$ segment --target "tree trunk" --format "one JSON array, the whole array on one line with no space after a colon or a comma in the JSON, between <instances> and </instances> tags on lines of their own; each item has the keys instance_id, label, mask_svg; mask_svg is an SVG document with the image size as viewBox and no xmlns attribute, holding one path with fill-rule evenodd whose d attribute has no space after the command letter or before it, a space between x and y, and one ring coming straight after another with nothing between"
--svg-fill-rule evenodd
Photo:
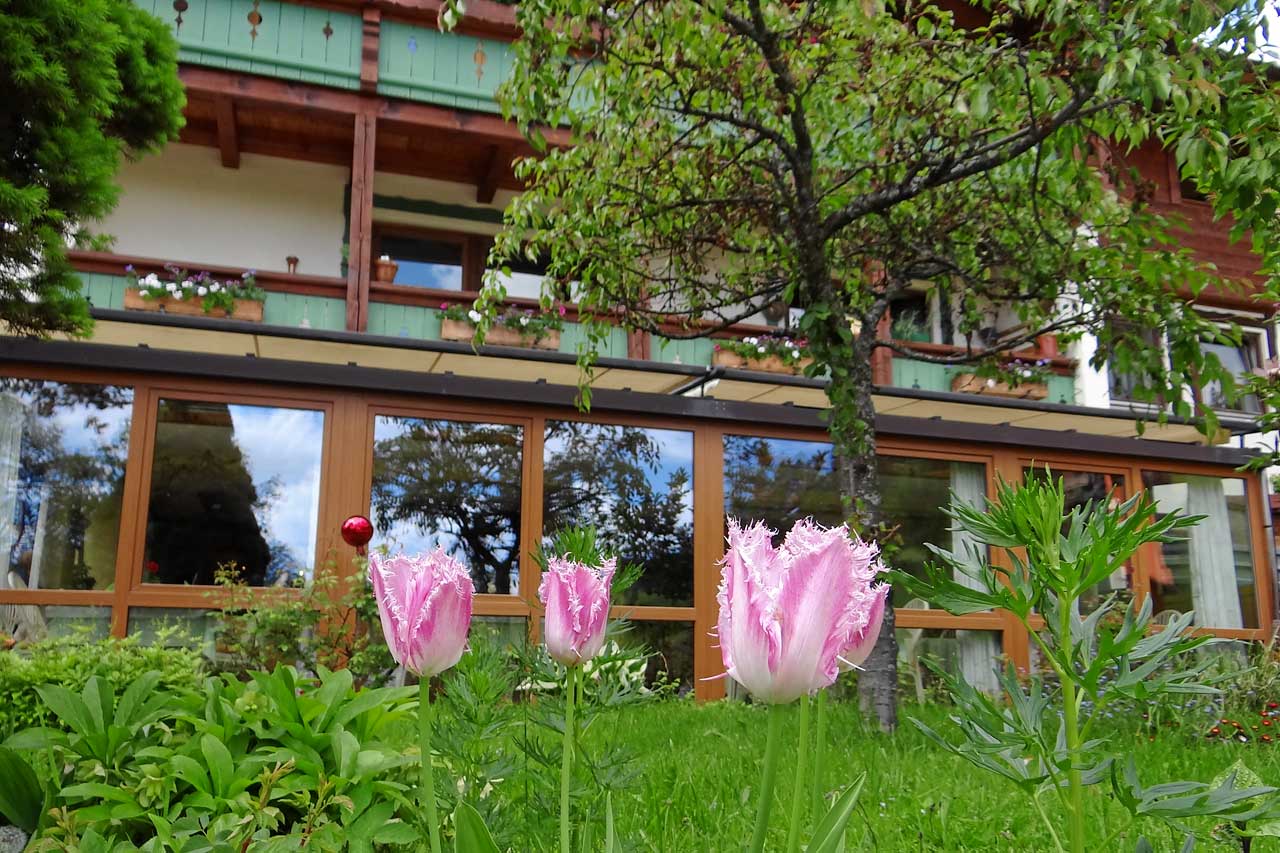
<instances>
[{"instance_id":1,"label":"tree trunk","mask_svg":"<svg viewBox=\"0 0 1280 853\"><path fill-rule=\"evenodd\" d=\"M875 416L872 394L873 386L869 342L860 339L853 348L854 360L841 380L832 382L828 392L833 406L831 430L836 456L839 488L852 528L865 538L877 540L882 538L881 498L876 451ZM891 591L876 646L858 674L858 690L863 714L874 713L883 732L893 732L897 725L897 669L898 653Z\"/></svg>"}]
</instances>

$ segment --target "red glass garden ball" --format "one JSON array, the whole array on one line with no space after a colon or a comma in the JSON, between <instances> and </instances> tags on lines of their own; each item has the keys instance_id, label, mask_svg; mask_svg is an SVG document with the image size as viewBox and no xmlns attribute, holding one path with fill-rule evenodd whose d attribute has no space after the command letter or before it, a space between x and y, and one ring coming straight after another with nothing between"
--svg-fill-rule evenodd
<instances>
[{"instance_id":1,"label":"red glass garden ball","mask_svg":"<svg viewBox=\"0 0 1280 853\"><path fill-rule=\"evenodd\" d=\"M374 530L373 526L369 519L361 515L353 515L345 520L341 526L341 536L347 544L356 548L360 553L364 554L364 549L373 536Z\"/></svg>"}]
</instances>

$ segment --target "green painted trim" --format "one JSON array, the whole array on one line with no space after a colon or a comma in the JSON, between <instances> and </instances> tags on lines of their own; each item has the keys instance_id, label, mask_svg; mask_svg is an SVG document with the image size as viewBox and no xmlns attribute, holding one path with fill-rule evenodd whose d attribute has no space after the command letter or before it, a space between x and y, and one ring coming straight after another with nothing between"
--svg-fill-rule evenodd
<instances>
[{"instance_id":1,"label":"green painted trim","mask_svg":"<svg viewBox=\"0 0 1280 853\"><path fill-rule=\"evenodd\" d=\"M391 210L499 225L503 224L503 212L497 210L436 202L397 196L389 196L374 194L373 205L375 209Z\"/></svg>"},{"instance_id":2,"label":"green painted trim","mask_svg":"<svg viewBox=\"0 0 1280 853\"><path fill-rule=\"evenodd\" d=\"M380 88L382 83L394 86L400 86L410 90L420 90L493 103L496 110L496 100L493 96L478 91L472 87L435 81L425 81L417 80L407 76L391 74L380 74L379 78Z\"/></svg>"},{"instance_id":3,"label":"green painted trim","mask_svg":"<svg viewBox=\"0 0 1280 853\"><path fill-rule=\"evenodd\" d=\"M268 66L278 66L306 72L328 75L354 81L358 87L360 72L305 60L266 54L247 54L234 48L214 45L202 45L198 47L181 47L180 52L180 60L201 63L203 58L197 54L208 54Z\"/></svg>"}]
</instances>

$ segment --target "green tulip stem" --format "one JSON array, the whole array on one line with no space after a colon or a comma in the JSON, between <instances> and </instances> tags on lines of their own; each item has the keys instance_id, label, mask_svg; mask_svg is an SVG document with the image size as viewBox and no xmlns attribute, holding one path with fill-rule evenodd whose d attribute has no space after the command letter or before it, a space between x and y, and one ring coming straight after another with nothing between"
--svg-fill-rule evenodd
<instances>
[{"instance_id":1,"label":"green tulip stem","mask_svg":"<svg viewBox=\"0 0 1280 853\"><path fill-rule=\"evenodd\" d=\"M565 696L566 705L565 714L564 741L561 772L560 817L561 853L571 853L570 796L570 790L574 749L575 721L575 709L577 693L578 667L569 667L567 673Z\"/></svg>"},{"instance_id":2,"label":"green tulip stem","mask_svg":"<svg viewBox=\"0 0 1280 853\"><path fill-rule=\"evenodd\" d=\"M825 754L827 743L826 720L827 692L824 688L818 692L816 699L816 726L814 753L814 768L811 787L811 816L814 821L819 821L824 813L825 781Z\"/></svg>"},{"instance_id":3,"label":"green tulip stem","mask_svg":"<svg viewBox=\"0 0 1280 853\"><path fill-rule=\"evenodd\" d=\"M807 761L809 742L809 723L811 699L807 694L800 698L799 733L796 763L796 773L793 791L790 823L785 850L789 853L796 853L799 849L801 827L804 822L804 807L806 799Z\"/></svg>"},{"instance_id":4,"label":"green tulip stem","mask_svg":"<svg viewBox=\"0 0 1280 853\"><path fill-rule=\"evenodd\" d=\"M767 736L758 806L755 826L749 849L750 853L760 853L764 849L773 797L780 751L781 731L785 710L782 704L772 704L769 710Z\"/></svg>"},{"instance_id":5,"label":"green tulip stem","mask_svg":"<svg viewBox=\"0 0 1280 853\"><path fill-rule=\"evenodd\" d=\"M432 728L433 724L430 694L430 678L422 675L419 680L419 711L420 733L419 741L421 758L420 795L427 819L431 853L441 853L436 797L433 774L432 741Z\"/></svg>"}]
</instances>

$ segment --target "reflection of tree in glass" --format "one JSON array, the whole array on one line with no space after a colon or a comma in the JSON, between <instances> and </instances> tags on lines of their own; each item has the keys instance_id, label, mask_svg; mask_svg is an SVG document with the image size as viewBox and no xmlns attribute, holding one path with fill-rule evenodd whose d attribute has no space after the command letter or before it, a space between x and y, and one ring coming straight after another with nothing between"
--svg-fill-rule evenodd
<instances>
[{"instance_id":1,"label":"reflection of tree in glass","mask_svg":"<svg viewBox=\"0 0 1280 853\"><path fill-rule=\"evenodd\" d=\"M692 527L690 495L691 476L687 466L662 465L665 441L692 443L689 433L567 421L547 421L544 476L544 532L549 533L577 524L594 525L603 543L616 552L621 562L642 564L645 574L623 595L626 604L692 605ZM680 459L690 458L687 449Z\"/></svg>"},{"instance_id":2,"label":"reflection of tree in glass","mask_svg":"<svg viewBox=\"0 0 1280 853\"><path fill-rule=\"evenodd\" d=\"M264 502L255 487L243 453L235 439L230 407L224 403L160 400L152 469L145 562L149 570L144 580L165 583L213 584L217 567L229 563L239 567L247 584L264 585L272 554L258 520Z\"/></svg>"},{"instance_id":3,"label":"reflection of tree in glass","mask_svg":"<svg viewBox=\"0 0 1280 853\"><path fill-rule=\"evenodd\" d=\"M451 421L379 417L379 426L392 422L397 433L375 440L372 494L372 510L377 528L384 533L399 525L408 525L423 535L438 537L439 544L468 565L477 592L509 594L519 577L517 540L520 522L522 430L518 426Z\"/></svg>"},{"instance_id":4,"label":"reflection of tree in glass","mask_svg":"<svg viewBox=\"0 0 1280 853\"><path fill-rule=\"evenodd\" d=\"M831 446L823 443L725 435L725 495L727 516L747 521L762 521L782 535L799 519L811 517L821 524L836 525L844 520L836 482Z\"/></svg>"},{"instance_id":5,"label":"reflection of tree in glass","mask_svg":"<svg viewBox=\"0 0 1280 853\"><path fill-rule=\"evenodd\" d=\"M70 589L94 589L99 579L110 579L114 565L129 428L129 418L103 418L99 412L128 410L132 402L132 389L115 386L67 385L37 380L0 379L0 394L22 401L23 421L15 484L9 485L16 497L12 532L6 564L28 586ZM74 426L80 434L70 448L63 427L54 416L83 412L84 421ZM38 546L41 577L31 577ZM108 431L119 425L114 436Z\"/></svg>"}]
</instances>

